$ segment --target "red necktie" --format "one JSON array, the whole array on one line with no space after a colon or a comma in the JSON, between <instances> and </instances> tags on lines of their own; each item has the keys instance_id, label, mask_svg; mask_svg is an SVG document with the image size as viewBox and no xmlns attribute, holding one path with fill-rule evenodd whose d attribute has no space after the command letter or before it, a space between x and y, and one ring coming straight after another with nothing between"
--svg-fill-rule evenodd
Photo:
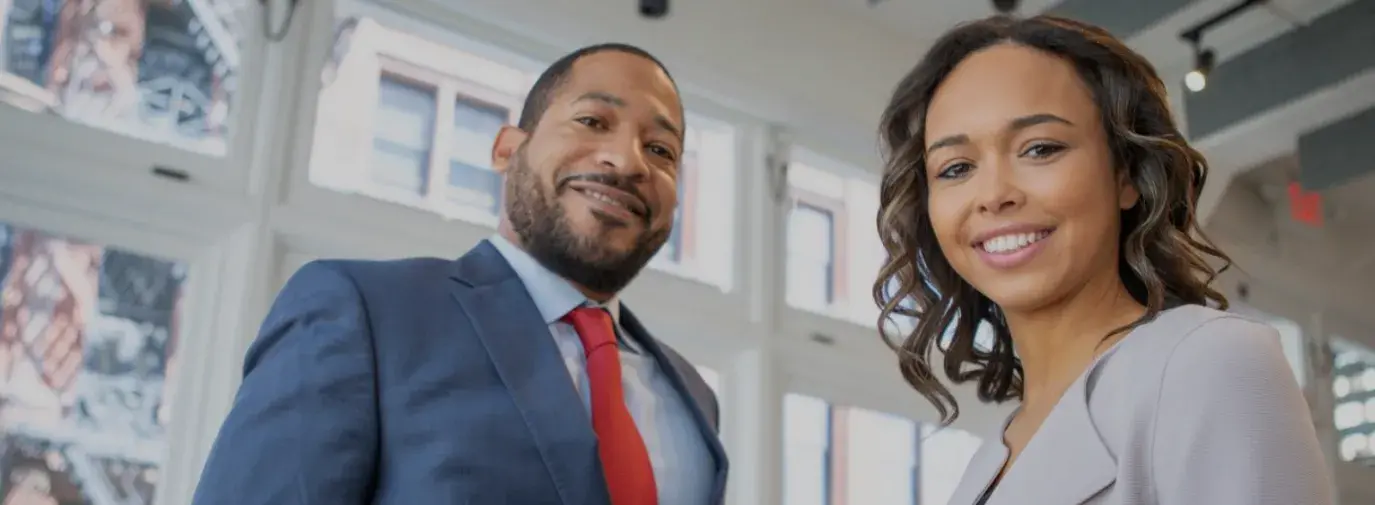
<instances>
[{"instance_id":1,"label":"red necktie","mask_svg":"<svg viewBox=\"0 0 1375 505\"><path fill-rule=\"evenodd\" d=\"M582 307L572 310L564 319L574 326L581 340L586 357L587 371L590 382L591 415L594 430L597 434L599 453L612 505L657 505L657 490L647 448L624 401L620 360L614 327L609 313L601 308Z\"/></svg>"}]
</instances>

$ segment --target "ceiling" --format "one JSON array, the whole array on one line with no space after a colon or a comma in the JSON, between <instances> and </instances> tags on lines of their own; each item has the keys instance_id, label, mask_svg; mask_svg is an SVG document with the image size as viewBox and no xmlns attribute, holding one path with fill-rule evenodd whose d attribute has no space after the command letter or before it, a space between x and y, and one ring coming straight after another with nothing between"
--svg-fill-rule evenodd
<instances>
[{"instance_id":1,"label":"ceiling","mask_svg":"<svg viewBox=\"0 0 1375 505\"><path fill-rule=\"evenodd\" d=\"M928 43L932 42L949 29L959 23L992 15L996 12L990 0L827 0L842 8L853 12L857 11L863 16L905 36L915 36ZM1062 0L1022 0L1022 12L1043 12ZM921 55L913 53L913 63Z\"/></svg>"}]
</instances>

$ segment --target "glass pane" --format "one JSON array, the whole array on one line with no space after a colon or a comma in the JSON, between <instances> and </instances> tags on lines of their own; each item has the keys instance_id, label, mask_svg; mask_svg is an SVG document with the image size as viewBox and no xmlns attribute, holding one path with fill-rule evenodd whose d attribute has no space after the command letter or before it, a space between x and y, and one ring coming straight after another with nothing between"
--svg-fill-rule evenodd
<instances>
[{"instance_id":1,"label":"glass pane","mask_svg":"<svg viewBox=\"0 0 1375 505\"><path fill-rule=\"evenodd\" d=\"M702 366L696 366L697 370L699 374L716 395L717 401L719 418L722 425L726 424L726 409L725 400L722 395L722 387L720 375L716 370ZM718 429L719 436L724 440L724 429ZM723 426L718 428L725 428Z\"/></svg>"},{"instance_id":2,"label":"glass pane","mask_svg":"<svg viewBox=\"0 0 1375 505\"><path fill-rule=\"evenodd\" d=\"M935 425L921 424L919 474L920 504L943 504L949 502L965 470L982 443L982 439L964 431L952 428L942 428Z\"/></svg>"},{"instance_id":3,"label":"glass pane","mask_svg":"<svg viewBox=\"0 0 1375 505\"><path fill-rule=\"evenodd\" d=\"M150 2L146 0L0 0L0 101L31 111L57 115L72 121L102 128L137 138L216 156L226 154L230 111L235 95L241 60L241 43L247 28L239 19L247 0L195 0Z\"/></svg>"},{"instance_id":4,"label":"glass pane","mask_svg":"<svg viewBox=\"0 0 1375 505\"><path fill-rule=\"evenodd\" d=\"M697 170L698 152L685 146L679 169L677 191L678 204L674 212L674 224L669 238L658 255L665 260L677 263L683 260L683 219L685 208L694 204L696 202L688 202L689 194L687 190L690 183L689 179L701 173ZM695 138L689 135L688 139ZM689 132L694 131L690 127Z\"/></svg>"},{"instance_id":5,"label":"glass pane","mask_svg":"<svg viewBox=\"0 0 1375 505\"><path fill-rule=\"evenodd\" d=\"M792 306L805 309L816 310L822 310L828 307L832 299L830 290L831 270L831 265L827 263L820 263L802 258L788 257L786 261L786 288L787 303Z\"/></svg>"},{"instance_id":6,"label":"glass pane","mask_svg":"<svg viewBox=\"0 0 1375 505\"><path fill-rule=\"evenodd\" d=\"M448 195L449 200L457 204L489 212L494 215L498 214L503 179L501 175L487 168L468 164L453 160L450 164Z\"/></svg>"},{"instance_id":7,"label":"glass pane","mask_svg":"<svg viewBox=\"0 0 1375 505\"><path fill-rule=\"evenodd\" d=\"M166 379L176 368L177 310L187 270L183 264L50 235L40 231L0 225L6 252L0 277L0 296L5 302L0 314L0 422L0 478L3 503L114 504L152 504L157 486L170 403Z\"/></svg>"},{"instance_id":8,"label":"glass pane","mask_svg":"<svg viewBox=\"0 0 1375 505\"><path fill-rule=\"evenodd\" d=\"M1343 342L1334 346L1333 390L1336 402L1334 420L1339 439L1339 451L1344 461L1366 461L1375 462L1375 354L1362 347Z\"/></svg>"},{"instance_id":9,"label":"glass pane","mask_svg":"<svg viewBox=\"0 0 1375 505\"><path fill-rule=\"evenodd\" d=\"M506 124L509 113L507 109L466 99L460 96L455 106L450 151L451 158L447 192L450 202L498 215L502 183L502 177L490 169L490 157L493 143L501 127Z\"/></svg>"},{"instance_id":10,"label":"glass pane","mask_svg":"<svg viewBox=\"0 0 1375 505\"><path fill-rule=\"evenodd\" d=\"M504 108L461 98L455 104L451 154L455 160L475 167L490 168L490 160L494 141L502 126L508 122L509 111Z\"/></svg>"},{"instance_id":11,"label":"glass pane","mask_svg":"<svg viewBox=\"0 0 1375 505\"><path fill-rule=\"evenodd\" d=\"M431 145L437 106L433 89L409 83L385 75L380 79L378 107L374 123L374 137L388 141L402 147L417 150L428 149Z\"/></svg>"},{"instance_id":12,"label":"glass pane","mask_svg":"<svg viewBox=\"0 0 1375 505\"><path fill-rule=\"evenodd\" d=\"M1295 321L1277 317L1271 317L1267 322L1279 332L1284 353L1297 382L1302 387L1306 385L1307 371L1305 367L1306 360L1304 346L1304 340L1302 328Z\"/></svg>"},{"instance_id":13,"label":"glass pane","mask_svg":"<svg viewBox=\"0 0 1375 505\"><path fill-rule=\"evenodd\" d=\"M696 367L699 374L708 385L719 397L721 394L721 390L720 375L716 370L702 366Z\"/></svg>"},{"instance_id":14,"label":"glass pane","mask_svg":"<svg viewBox=\"0 0 1375 505\"><path fill-rule=\"evenodd\" d=\"M803 395L789 394L785 396L783 412L784 446L783 470L784 476L783 505L827 505L830 453L829 436L830 432L829 407L824 401Z\"/></svg>"},{"instance_id":15,"label":"glass pane","mask_svg":"<svg viewBox=\"0 0 1375 505\"><path fill-rule=\"evenodd\" d=\"M891 505L914 504L917 470L916 441L917 425L910 420L878 412L849 407L845 410L846 434L846 473L845 492L848 504L882 504Z\"/></svg>"},{"instance_id":16,"label":"glass pane","mask_svg":"<svg viewBox=\"0 0 1375 505\"><path fill-rule=\"evenodd\" d=\"M834 238L833 215L828 211L807 205L799 205L790 210L787 228L786 275L787 300L790 305L805 309L822 310L832 303L834 267L833 262Z\"/></svg>"},{"instance_id":17,"label":"glass pane","mask_svg":"<svg viewBox=\"0 0 1375 505\"><path fill-rule=\"evenodd\" d=\"M437 105L433 90L401 81L384 75L380 80L377 109L373 127L374 147L372 172L373 181L381 185L405 190L418 195L423 194L428 176L428 168Z\"/></svg>"},{"instance_id":18,"label":"glass pane","mask_svg":"<svg viewBox=\"0 0 1375 505\"><path fill-rule=\"evenodd\" d=\"M801 257L820 262L828 262L832 261L834 236L833 215L828 211L807 205L798 205L789 213L787 255Z\"/></svg>"}]
</instances>

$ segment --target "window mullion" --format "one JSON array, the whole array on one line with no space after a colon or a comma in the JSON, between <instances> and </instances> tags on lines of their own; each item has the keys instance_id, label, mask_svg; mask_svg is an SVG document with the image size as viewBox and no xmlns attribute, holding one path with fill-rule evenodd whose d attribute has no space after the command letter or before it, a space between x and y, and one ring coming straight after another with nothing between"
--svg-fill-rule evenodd
<instances>
[{"instance_id":1,"label":"window mullion","mask_svg":"<svg viewBox=\"0 0 1375 505\"><path fill-rule=\"evenodd\" d=\"M441 206L446 198L452 155L451 151L453 130L455 123L455 105L458 99L457 85L452 79L445 79L439 83L437 90L437 111L430 153L426 198L432 205Z\"/></svg>"}]
</instances>

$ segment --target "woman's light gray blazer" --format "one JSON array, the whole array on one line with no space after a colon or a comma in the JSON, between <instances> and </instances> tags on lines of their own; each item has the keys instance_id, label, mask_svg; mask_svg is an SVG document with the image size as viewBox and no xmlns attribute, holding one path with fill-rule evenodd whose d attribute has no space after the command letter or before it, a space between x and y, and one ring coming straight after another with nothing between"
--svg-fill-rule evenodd
<instances>
[{"instance_id":1,"label":"woman's light gray blazer","mask_svg":"<svg viewBox=\"0 0 1375 505\"><path fill-rule=\"evenodd\" d=\"M1201 306L1187 305L1164 311L1155 320L1137 328L1101 356L1068 390L988 498L985 505L1332 505L1331 480L1306 402L1283 353L1277 331L1266 324ZM1001 430L989 437L970 463L951 501L951 505L976 505L1007 457Z\"/></svg>"}]
</instances>

